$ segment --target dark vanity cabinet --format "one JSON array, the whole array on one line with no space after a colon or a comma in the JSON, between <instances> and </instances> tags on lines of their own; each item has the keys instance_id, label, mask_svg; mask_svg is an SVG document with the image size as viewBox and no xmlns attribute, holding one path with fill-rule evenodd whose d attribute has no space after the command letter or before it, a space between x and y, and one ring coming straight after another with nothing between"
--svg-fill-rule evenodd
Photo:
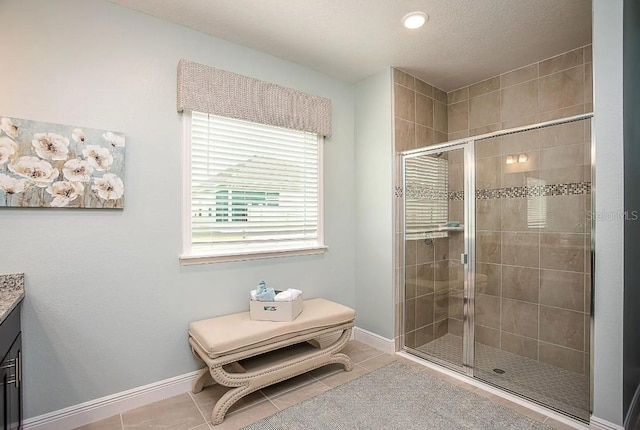
<instances>
[{"instance_id":1,"label":"dark vanity cabinet","mask_svg":"<svg viewBox=\"0 0 640 430\"><path fill-rule=\"evenodd\" d=\"M0 390L0 394L2 405L0 408L0 422L4 429L20 429L22 426L22 362L20 312L20 305L18 304L0 325L0 354L3 358L0 364L0 380L2 384L2 390Z\"/></svg>"}]
</instances>

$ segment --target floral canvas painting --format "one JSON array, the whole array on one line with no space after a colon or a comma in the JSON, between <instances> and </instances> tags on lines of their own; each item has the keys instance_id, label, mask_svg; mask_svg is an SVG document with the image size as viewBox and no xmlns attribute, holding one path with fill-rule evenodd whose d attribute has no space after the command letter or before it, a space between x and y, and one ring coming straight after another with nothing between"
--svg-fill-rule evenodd
<instances>
[{"instance_id":1,"label":"floral canvas painting","mask_svg":"<svg viewBox=\"0 0 640 430\"><path fill-rule=\"evenodd\" d=\"M125 187L124 178L125 138L123 134L116 132L40 122L0 116L0 207L56 207L79 208L123 208Z\"/></svg>"}]
</instances>

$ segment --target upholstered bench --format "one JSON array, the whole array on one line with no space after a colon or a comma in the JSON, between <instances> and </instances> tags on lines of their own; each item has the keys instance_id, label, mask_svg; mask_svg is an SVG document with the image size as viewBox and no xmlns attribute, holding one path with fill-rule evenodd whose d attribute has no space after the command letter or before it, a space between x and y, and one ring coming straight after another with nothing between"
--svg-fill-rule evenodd
<instances>
[{"instance_id":1,"label":"upholstered bench","mask_svg":"<svg viewBox=\"0 0 640 430\"><path fill-rule=\"evenodd\" d=\"M189 341L194 355L205 363L206 367L201 370L193 384L193 393L199 392L206 386L215 382L231 388L218 400L213 409L211 419L214 424L220 424L229 408L241 398L257 390L331 363L342 364L347 372L353 369L351 359L345 354L339 352L350 339L356 312L351 308L320 298L304 301L304 311L292 322L255 321L250 319L249 311L193 322L189 325Z\"/></svg>"}]
</instances>

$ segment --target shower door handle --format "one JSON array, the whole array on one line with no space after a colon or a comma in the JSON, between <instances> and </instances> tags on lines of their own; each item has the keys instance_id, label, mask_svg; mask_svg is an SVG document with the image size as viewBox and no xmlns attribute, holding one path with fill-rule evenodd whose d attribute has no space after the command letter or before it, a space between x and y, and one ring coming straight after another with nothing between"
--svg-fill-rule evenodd
<instances>
[{"instance_id":1,"label":"shower door handle","mask_svg":"<svg viewBox=\"0 0 640 430\"><path fill-rule=\"evenodd\" d=\"M463 265L468 263L468 255L466 253L462 253L460 259L462 265L463 263Z\"/></svg>"}]
</instances>

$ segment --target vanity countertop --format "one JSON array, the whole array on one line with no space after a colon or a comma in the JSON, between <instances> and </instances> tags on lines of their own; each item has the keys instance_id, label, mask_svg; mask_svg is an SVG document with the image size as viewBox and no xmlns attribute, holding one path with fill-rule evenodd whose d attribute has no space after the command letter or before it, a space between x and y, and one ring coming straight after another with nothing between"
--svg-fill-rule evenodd
<instances>
[{"instance_id":1,"label":"vanity countertop","mask_svg":"<svg viewBox=\"0 0 640 430\"><path fill-rule=\"evenodd\" d=\"M16 306L21 302L24 297L24 274L6 274L4 275L0 274L0 325Z\"/></svg>"}]
</instances>

